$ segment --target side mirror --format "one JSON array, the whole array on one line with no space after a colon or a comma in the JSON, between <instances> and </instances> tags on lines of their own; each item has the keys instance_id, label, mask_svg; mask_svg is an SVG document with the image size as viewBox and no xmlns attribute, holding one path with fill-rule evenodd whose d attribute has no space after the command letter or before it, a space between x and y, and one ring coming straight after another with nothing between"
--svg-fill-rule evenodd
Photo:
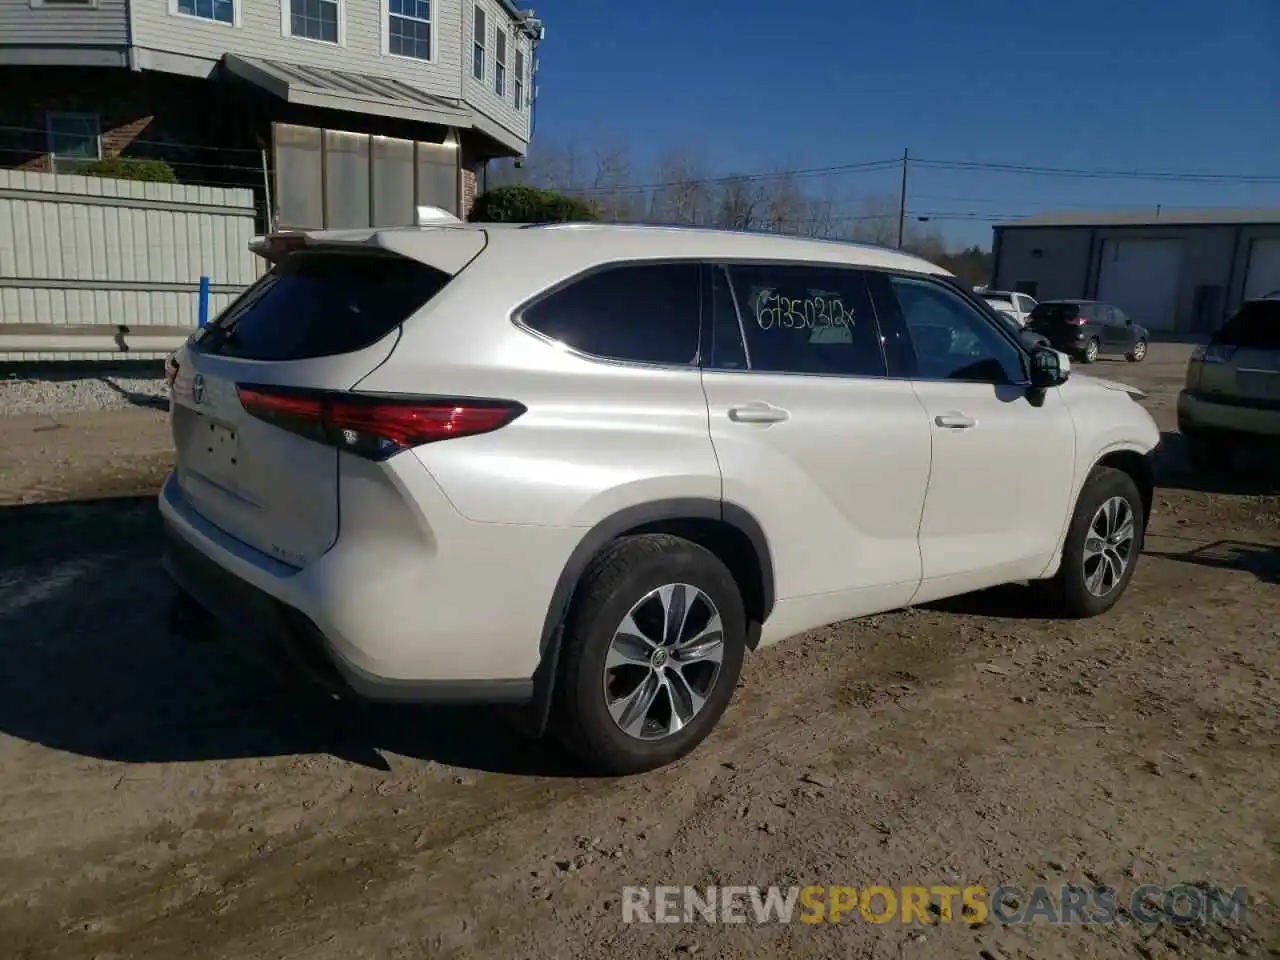
<instances>
[{"instance_id":1,"label":"side mirror","mask_svg":"<svg viewBox=\"0 0 1280 960\"><path fill-rule=\"evenodd\" d=\"M1031 383L1033 387L1045 388L1057 386L1067 381L1070 370L1070 360L1066 355L1050 348L1041 346L1031 351Z\"/></svg>"}]
</instances>

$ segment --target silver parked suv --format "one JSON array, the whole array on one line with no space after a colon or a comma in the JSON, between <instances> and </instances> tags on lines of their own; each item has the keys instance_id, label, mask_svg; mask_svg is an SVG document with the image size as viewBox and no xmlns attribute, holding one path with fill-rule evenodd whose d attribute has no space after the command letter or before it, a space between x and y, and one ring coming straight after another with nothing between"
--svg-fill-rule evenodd
<instances>
[{"instance_id":1,"label":"silver parked suv","mask_svg":"<svg viewBox=\"0 0 1280 960\"><path fill-rule=\"evenodd\" d=\"M1029 347L945 271L899 252L846 244L704 230L581 224L529 227L462 225L268 236L255 247L272 264L266 275L177 354L171 418L178 461L159 498L167 529L165 565L179 589L173 624L186 633L217 620L260 649L274 651L334 693L380 699L519 703L596 768L620 773L656 767L685 754L709 733L729 703L746 651L828 623L1018 580L1037 580L1066 616L1098 615L1116 602L1134 571L1151 507L1155 425L1126 386L1069 374L1069 360L1047 348Z\"/></svg>"}]
</instances>

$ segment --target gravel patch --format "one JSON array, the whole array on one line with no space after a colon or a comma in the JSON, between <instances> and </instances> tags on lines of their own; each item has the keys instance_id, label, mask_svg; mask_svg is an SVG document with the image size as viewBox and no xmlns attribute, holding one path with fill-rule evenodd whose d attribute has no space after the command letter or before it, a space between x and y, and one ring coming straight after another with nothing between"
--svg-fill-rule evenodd
<instances>
[{"instance_id":1,"label":"gravel patch","mask_svg":"<svg viewBox=\"0 0 1280 960\"><path fill-rule=\"evenodd\" d=\"M121 376L117 375L73 376L52 374L35 377L10 376L0 380L0 415L52 415L77 412L117 410L135 408L168 409L168 391L163 376Z\"/></svg>"}]
</instances>

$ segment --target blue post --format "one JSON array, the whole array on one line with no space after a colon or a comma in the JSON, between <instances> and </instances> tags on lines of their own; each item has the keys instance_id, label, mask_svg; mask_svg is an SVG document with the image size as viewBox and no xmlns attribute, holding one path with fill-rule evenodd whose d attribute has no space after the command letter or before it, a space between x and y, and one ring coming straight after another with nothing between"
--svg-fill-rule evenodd
<instances>
[{"instance_id":1,"label":"blue post","mask_svg":"<svg viewBox=\"0 0 1280 960\"><path fill-rule=\"evenodd\" d=\"M201 329L207 325L209 318L210 286L210 281L208 276L200 276L199 291L198 324Z\"/></svg>"}]
</instances>

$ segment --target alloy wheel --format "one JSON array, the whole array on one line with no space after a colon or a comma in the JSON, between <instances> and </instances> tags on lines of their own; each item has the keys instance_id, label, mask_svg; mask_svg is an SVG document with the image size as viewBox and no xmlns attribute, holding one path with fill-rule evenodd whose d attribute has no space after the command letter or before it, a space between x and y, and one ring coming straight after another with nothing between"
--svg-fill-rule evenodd
<instances>
[{"instance_id":1,"label":"alloy wheel","mask_svg":"<svg viewBox=\"0 0 1280 960\"><path fill-rule=\"evenodd\" d=\"M615 631L606 656L603 681L605 704L618 729L639 740L658 740L679 733L702 711L719 679L725 651L722 619L712 599L703 591L689 584L671 583L647 593L628 612Z\"/></svg>"},{"instance_id":2,"label":"alloy wheel","mask_svg":"<svg viewBox=\"0 0 1280 960\"><path fill-rule=\"evenodd\" d=\"M1119 584L1131 561L1136 535L1136 526L1132 506L1124 497L1112 496L1099 507L1090 523L1083 550L1083 570L1085 587L1093 595L1100 598L1109 595Z\"/></svg>"}]
</instances>

